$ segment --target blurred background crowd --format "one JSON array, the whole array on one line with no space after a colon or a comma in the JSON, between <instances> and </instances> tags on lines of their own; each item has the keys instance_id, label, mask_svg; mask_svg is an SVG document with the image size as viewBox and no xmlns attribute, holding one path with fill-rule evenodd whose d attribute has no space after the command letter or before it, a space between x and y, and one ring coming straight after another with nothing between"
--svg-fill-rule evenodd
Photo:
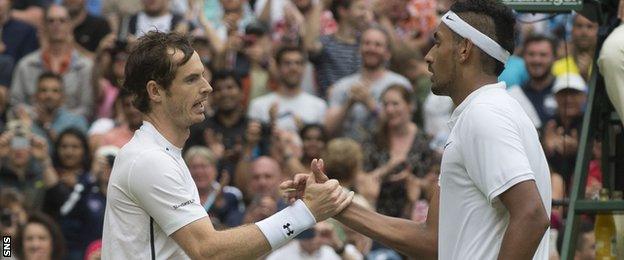
<instances>
[{"instance_id":1,"label":"blurred background crowd","mask_svg":"<svg viewBox=\"0 0 624 260\"><path fill-rule=\"evenodd\" d=\"M437 182L441 157L449 130L446 123L454 107L450 98L431 94L428 66L424 58L433 42L432 37L440 16L449 9L450 0L0 0L0 233L14 237L14 255L22 259L99 259L107 185L115 155L142 124L142 115L132 104L133 97L121 88L129 49L147 30L175 31L188 35L206 69L205 76L214 88L204 122L193 126L183 155L197 186L202 204L218 229L256 222L286 207L277 185L296 173L308 171L312 158L324 158L328 177L338 179L343 186L357 192L355 202L384 214L424 222L427 215L428 201ZM560 200L569 195L576 156L599 25L578 14L522 14L518 16L516 49L501 78L536 125L551 168L553 199ZM335 222L327 221L301 234L296 240L269 255L267 259L402 259L401 255ZM600 167L600 142L596 140L586 197L596 197L602 185ZM593 258L593 229L589 221L583 225L576 256ZM553 259L557 258L565 212L558 206L552 211Z\"/></svg>"}]
</instances>

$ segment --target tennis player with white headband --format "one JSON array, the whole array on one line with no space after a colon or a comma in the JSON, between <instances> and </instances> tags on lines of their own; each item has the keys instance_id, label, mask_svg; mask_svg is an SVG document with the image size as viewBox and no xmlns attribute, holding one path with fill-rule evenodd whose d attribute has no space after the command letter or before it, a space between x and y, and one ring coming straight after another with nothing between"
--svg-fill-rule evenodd
<instances>
[{"instance_id":1,"label":"tennis player with white headband","mask_svg":"<svg viewBox=\"0 0 624 260\"><path fill-rule=\"evenodd\" d=\"M513 48L515 17L509 8L495 0L468 0L453 4L449 12L442 17L442 21L434 35L435 43L425 58L432 73L432 90L435 94L450 96L457 107L451 117L449 124L451 130L442 158L438 189L433 196L426 223L420 224L404 219L388 217L363 208L353 203L335 218L351 228L405 254L416 258L461 259L548 259L549 238L548 234L551 198L549 169L535 129L531 121L520 106L506 91L504 82L498 82L497 77L503 70L504 64ZM301 187L301 178L296 175L294 180L282 183L282 189ZM325 177L316 180L324 181Z\"/></svg>"}]
</instances>

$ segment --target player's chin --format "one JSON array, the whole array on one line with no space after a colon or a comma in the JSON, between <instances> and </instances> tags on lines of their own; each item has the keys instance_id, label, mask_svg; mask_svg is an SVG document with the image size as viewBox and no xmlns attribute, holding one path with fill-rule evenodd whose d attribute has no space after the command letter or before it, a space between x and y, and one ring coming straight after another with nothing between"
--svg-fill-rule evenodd
<instances>
[{"instance_id":1,"label":"player's chin","mask_svg":"<svg viewBox=\"0 0 624 260\"><path fill-rule=\"evenodd\" d=\"M201 122L205 120L205 114L203 113L199 114L193 114L191 117L191 122L192 124L196 124Z\"/></svg>"},{"instance_id":2,"label":"player's chin","mask_svg":"<svg viewBox=\"0 0 624 260\"><path fill-rule=\"evenodd\" d=\"M441 96L446 95L446 92L443 87L442 87L438 85L434 82L433 81L431 88L431 92L436 95Z\"/></svg>"},{"instance_id":3,"label":"player's chin","mask_svg":"<svg viewBox=\"0 0 624 260\"><path fill-rule=\"evenodd\" d=\"M205 119L205 115L203 111L191 110L187 113L186 118L186 120L190 122L188 123L194 124L198 123L204 120Z\"/></svg>"}]
</instances>

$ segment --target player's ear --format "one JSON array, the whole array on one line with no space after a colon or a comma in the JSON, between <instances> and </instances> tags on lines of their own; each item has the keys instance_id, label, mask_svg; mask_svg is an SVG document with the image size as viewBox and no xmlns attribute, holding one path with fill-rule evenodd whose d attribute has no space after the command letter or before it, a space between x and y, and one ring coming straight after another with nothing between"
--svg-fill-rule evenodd
<instances>
[{"instance_id":1,"label":"player's ear","mask_svg":"<svg viewBox=\"0 0 624 260\"><path fill-rule=\"evenodd\" d=\"M163 97L165 93L164 89L155 81L151 80L147 82L146 87L147 92L150 99L151 100L157 103L161 102Z\"/></svg>"},{"instance_id":2,"label":"player's ear","mask_svg":"<svg viewBox=\"0 0 624 260\"><path fill-rule=\"evenodd\" d=\"M473 50L475 46L469 39L464 38L459 42L457 46L458 52L459 58L458 56L458 61L461 63L465 62L471 55L471 53Z\"/></svg>"}]
</instances>

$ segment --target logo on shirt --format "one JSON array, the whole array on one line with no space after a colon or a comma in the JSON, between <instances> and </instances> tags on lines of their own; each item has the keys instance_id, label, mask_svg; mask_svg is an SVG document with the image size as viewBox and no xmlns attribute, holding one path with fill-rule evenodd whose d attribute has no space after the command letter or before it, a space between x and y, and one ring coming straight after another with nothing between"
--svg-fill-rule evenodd
<instances>
[{"instance_id":1,"label":"logo on shirt","mask_svg":"<svg viewBox=\"0 0 624 260\"><path fill-rule=\"evenodd\" d=\"M446 148L453 142L451 141L447 143L444 145L444 150L446 150Z\"/></svg>"},{"instance_id":2,"label":"logo on shirt","mask_svg":"<svg viewBox=\"0 0 624 260\"><path fill-rule=\"evenodd\" d=\"M184 202L178 205L174 205L173 208L175 210L182 207L189 205L195 202L195 199L191 199L191 200Z\"/></svg>"},{"instance_id":3,"label":"logo on shirt","mask_svg":"<svg viewBox=\"0 0 624 260\"><path fill-rule=\"evenodd\" d=\"M286 232L287 236L292 236L290 235L294 234L294 231L290 229L291 224L289 223L285 223L287 224L283 225L283 230L284 228L287 232L287 234Z\"/></svg>"}]
</instances>

